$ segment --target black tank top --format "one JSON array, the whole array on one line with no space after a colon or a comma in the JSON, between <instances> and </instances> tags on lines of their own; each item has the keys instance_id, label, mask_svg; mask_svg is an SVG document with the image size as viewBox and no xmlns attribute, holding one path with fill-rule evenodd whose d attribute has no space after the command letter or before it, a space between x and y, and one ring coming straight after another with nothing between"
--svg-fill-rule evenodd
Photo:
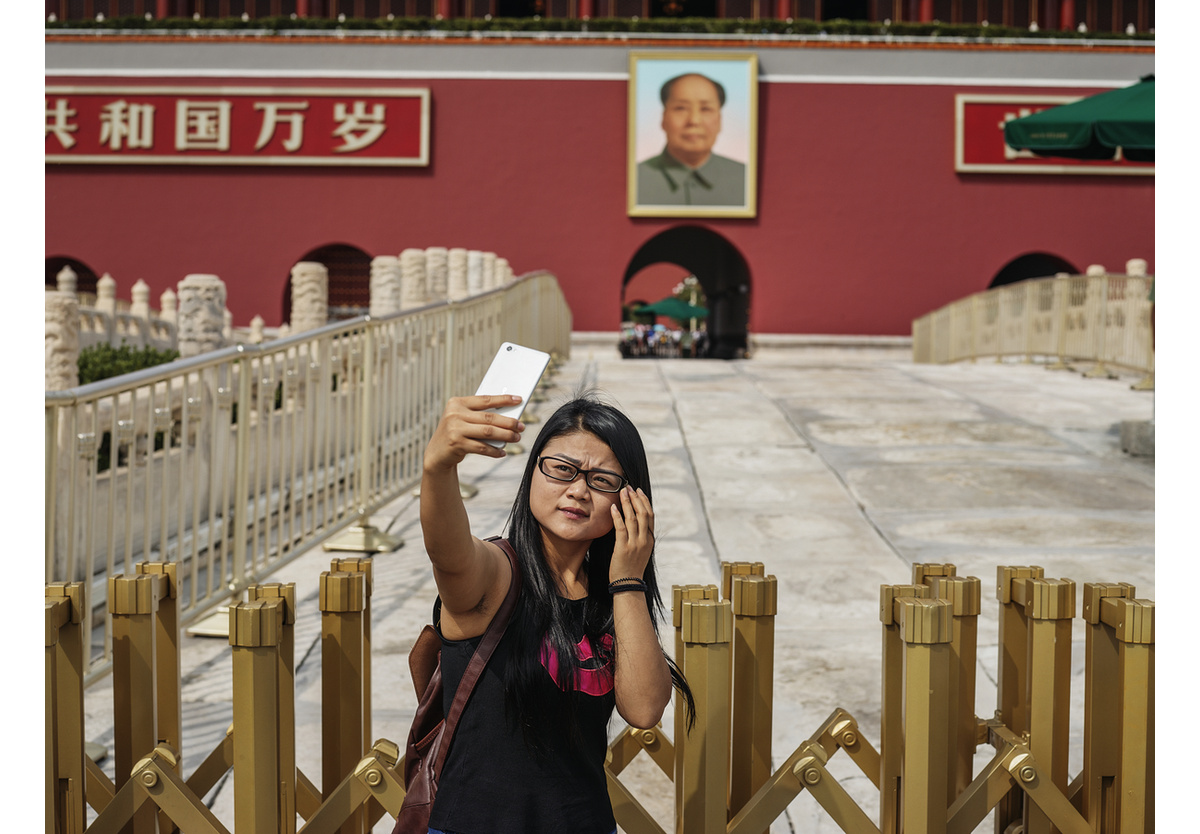
<instances>
[{"instance_id":1,"label":"black tank top","mask_svg":"<svg viewBox=\"0 0 1200 834\"><path fill-rule=\"evenodd\" d=\"M528 748L517 723L505 714L504 672L512 653L514 629L525 627L517 617L502 638L462 714L443 769L429 827L457 834L608 834L616 829L603 768L607 750L607 725L615 705L610 666L591 672L576 687L601 694L563 693L550 674L558 665L543 655L543 667L547 669L543 683L555 697L572 699L581 739L573 744L567 732L548 734L549 750L539 758ZM445 708L448 712L459 682L481 637L454 642L443 638L441 658ZM584 599L569 604L575 633L581 641L581 657L586 657L592 648L583 636Z\"/></svg>"}]
</instances>

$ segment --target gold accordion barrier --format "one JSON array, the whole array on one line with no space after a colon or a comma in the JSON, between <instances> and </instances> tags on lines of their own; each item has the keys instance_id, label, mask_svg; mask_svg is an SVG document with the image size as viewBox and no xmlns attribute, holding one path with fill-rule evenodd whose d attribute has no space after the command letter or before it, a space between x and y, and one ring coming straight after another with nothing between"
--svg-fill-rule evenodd
<instances>
[{"instance_id":1,"label":"gold accordion barrier","mask_svg":"<svg viewBox=\"0 0 1200 834\"><path fill-rule=\"evenodd\" d=\"M611 744L606 768L616 820L627 834L660 834L665 830L621 780L621 772L644 751L674 784L676 834L761 834L805 790L847 834L969 834L992 812L996 834L1141 834L1154 830L1154 605L1125 583L1085 583L1081 617L1086 625L1083 769L1072 778L1067 767L1072 622L1077 615L1075 581L1048 578L1035 566L998 567L999 647L996 714L984 719L973 714L982 581L957 575L953 564L914 564L912 584L881 586L879 611L883 636L880 738L876 749L850 714L839 708L777 767L772 768L772 691L777 585L760 562L722 563L722 585L674 586L675 655L695 692L697 715L690 733L678 704L671 739L661 729L624 729ZM86 755L83 709L86 583L51 583L46 586L46 834L185 832L189 834L366 834L378 820L398 814L404 794L399 745L386 739L370 742L371 556L334 559L320 578L322 697L322 787L296 767L294 627L298 617L294 584L256 584L228 611L234 709L232 725L215 749L193 753L203 759L186 780L182 774L177 566L167 563L139 563L136 574L109 577L107 592L113 623L114 782ZM880 793L878 825L863 811L825 765L842 750ZM232 828L216 818L201 799L232 770L235 801ZM972 761L983 744L995 752L977 773Z\"/></svg>"}]
</instances>

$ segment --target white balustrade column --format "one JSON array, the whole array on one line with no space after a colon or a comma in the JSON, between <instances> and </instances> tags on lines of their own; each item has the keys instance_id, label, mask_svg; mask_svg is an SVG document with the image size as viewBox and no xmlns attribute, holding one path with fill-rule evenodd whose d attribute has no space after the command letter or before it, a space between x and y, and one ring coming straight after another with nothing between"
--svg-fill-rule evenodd
<instances>
[{"instance_id":1,"label":"white balustrade column","mask_svg":"<svg viewBox=\"0 0 1200 834\"><path fill-rule=\"evenodd\" d=\"M131 299L130 314L143 320L148 321L150 317L150 311L149 298L150 292L149 287L144 280L138 279L131 289Z\"/></svg>"},{"instance_id":2,"label":"white balustrade column","mask_svg":"<svg viewBox=\"0 0 1200 834\"><path fill-rule=\"evenodd\" d=\"M1126 274L1130 276L1139 277L1143 277L1147 276L1148 265L1146 260L1139 258L1127 260L1126 267Z\"/></svg>"},{"instance_id":3,"label":"white balustrade column","mask_svg":"<svg viewBox=\"0 0 1200 834\"><path fill-rule=\"evenodd\" d=\"M469 288L468 267L469 254L465 248L450 248L448 252L447 264L448 268L447 298L452 301L461 300L469 296L470 292Z\"/></svg>"},{"instance_id":4,"label":"white balustrade column","mask_svg":"<svg viewBox=\"0 0 1200 834\"><path fill-rule=\"evenodd\" d=\"M423 306L427 303L426 255L423 249L410 248L402 251L400 255L401 283L401 309L408 310Z\"/></svg>"},{"instance_id":5,"label":"white balustrade column","mask_svg":"<svg viewBox=\"0 0 1200 834\"><path fill-rule=\"evenodd\" d=\"M65 265L56 275L56 285L59 292L69 293L73 295L77 294L77 274L69 265Z\"/></svg>"},{"instance_id":6,"label":"white balustrade column","mask_svg":"<svg viewBox=\"0 0 1200 834\"><path fill-rule=\"evenodd\" d=\"M319 262L306 262L302 261L295 264L291 271L292 303L290 321L292 331L297 333L319 328L328 323L328 268Z\"/></svg>"},{"instance_id":7,"label":"white balustrade column","mask_svg":"<svg viewBox=\"0 0 1200 834\"><path fill-rule=\"evenodd\" d=\"M468 294L472 296L480 294L484 291L483 278L483 252L476 250L468 250L467 255L467 278Z\"/></svg>"},{"instance_id":8,"label":"white balustrade column","mask_svg":"<svg viewBox=\"0 0 1200 834\"><path fill-rule=\"evenodd\" d=\"M448 293L448 250L443 247L430 247L426 250L426 264L429 301L434 302L446 301Z\"/></svg>"},{"instance_id":9,"label":"white balustrade column","mask_svg":"<svg viewBox=\"0 0 1200 834\"><path fill-rule=\"evenodd\" d=\"M381 255L372 259L370 267L370 293L369 314L373 317L383 317L401 311L401 281L400 258L389 255Z\"/></svg>"},{"instance_id":10,"label":"white balustrade column","mask_svg":"<svg viewBox=\"0 0 1200 834\"><path fill-rule=\"evenodd\" d=\"M116 310L116 283L110 274L106 273L98 281L95 309L109 316L115 316Z\"/></svg>"},{"instance_id":11,"label":"white balustrade column","mask_svg":"<svg viewBox=\"0 0 1200 834\"><path fill-rule=\"evenodd\" d=\"M255 315L250 322L250 329L249 340L251 344L261 344L264 340L264 331L265 321L261 315Z\"/></svg>"},{"instance_id":12,"label":"white balustrade column","mask_svg":"<svg viewBox=\"0 0 1200 834\"><path fill-rule=\"evenodd\" d=\"M493 252L484 252L482 255L482 283L485 291L490 291L498 286L495 266L496 264L496 254Z\"/></svg>"},{"instance_id":13,"label":"white balustrade column","mask_svg":"<svg viewBox=\"0 0 1200 834\"><path fill-rule=\"evenodd\" d=\"M227 342L224 334L225 322L226 287L223 281L216 275L204 274L190 274L178 283L179 308L178 315L178 347L181 357L186 358L225 347Z\"/></svg>"},{"instance_id":14,"label":"white balustrade column","mask_svg":"<svg viewBox=\"0 0 1200 834\"><path fill-rule=\"evenodd\" d=\"M497 258L496 263L496 278L497 286L505 286L512 282L514 278L514 273L507 259L501 258Z\"/></svg>"},{"instance_id":15,"label":"white balustrade column","mask_svg":"<svg viewBox=\"0 0 1200 834\"><path fill-rule=\"evenodd\" d=\"M45 295L45 390L61 390L78 386L78 360L80 348L79 335L79 306L77 298L73 292L47 291Z\"/></svg>"},{"instance_id":16,"label":"white balustrade column","mask_svg":"<svg viewBox=\"0 0 1200 834\"><path fill-rule=\"evenodd\" d=\"M177 295L172 289L168 288L160 295L160 318L172 324L177 324L178 319L177 312Z\"/></svg>"}]
</instances>

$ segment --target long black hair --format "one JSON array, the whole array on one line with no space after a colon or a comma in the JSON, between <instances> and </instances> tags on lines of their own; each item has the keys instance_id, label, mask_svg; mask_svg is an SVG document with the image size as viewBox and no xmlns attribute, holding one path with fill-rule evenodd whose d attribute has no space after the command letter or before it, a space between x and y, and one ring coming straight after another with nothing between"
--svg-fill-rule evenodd
<instances>
[{"instance_id":1,"label":"long black hair","mask_svg":"<svg viewBox=\"0 0 1200 834\"><path fill-rule=\"evenodd\" d=\"M542 451L552 439L577 433L591 433L611 449L630 485L652 501L652 490L645 450L637 429L622 412L591 394L581 394L558 408L544 424L528 453L527 463L508 520L508 537L518 557L524 585L513 616L515 648L505 678L506 706L510 719L517 720L529 745L536 751L543 750L547 732L560 730L577 739L574 711L569 708L579 667L568 604L560 595L557 580L545 558L541 528L530 507L530 488ZM612 598L608 592L609 572L616 532L612 530L591 542L584 564L588 587L583 628L602 660L612 662L612 651L604 652L600 638L614 634ZM656 634L664 612L652 551L645 571L646 599ZM560 686L569 694L567 699L547 697L541 655L543 645L557 655ZM667 657L673 684L687 704L689 728L695 716L694 697L682 673L671 658Z\"/></svg>"}]
</instances>

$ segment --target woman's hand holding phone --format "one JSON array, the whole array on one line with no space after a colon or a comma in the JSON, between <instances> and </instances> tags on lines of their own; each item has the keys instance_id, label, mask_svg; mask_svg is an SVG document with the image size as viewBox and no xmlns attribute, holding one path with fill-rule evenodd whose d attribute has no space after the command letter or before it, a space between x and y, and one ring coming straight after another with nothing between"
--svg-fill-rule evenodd
<instances>
[{"instance_id":1,"label":"woman's hand holding phone","mask_svg":"<svg viewBox=\"0 0 1200 834\"><path fill-rule=\"evenodd\" d=\"M519 441L526 425L518 419L506 416L494 410L516 406L522 401L520 396L504 394L500 395L481 395L453 398L448 401L438 425L426 449L424 463L426 470L455 468L468 454L478 454L495 458L505 457L504 444Z\"/></svg>"}]
</instances>

